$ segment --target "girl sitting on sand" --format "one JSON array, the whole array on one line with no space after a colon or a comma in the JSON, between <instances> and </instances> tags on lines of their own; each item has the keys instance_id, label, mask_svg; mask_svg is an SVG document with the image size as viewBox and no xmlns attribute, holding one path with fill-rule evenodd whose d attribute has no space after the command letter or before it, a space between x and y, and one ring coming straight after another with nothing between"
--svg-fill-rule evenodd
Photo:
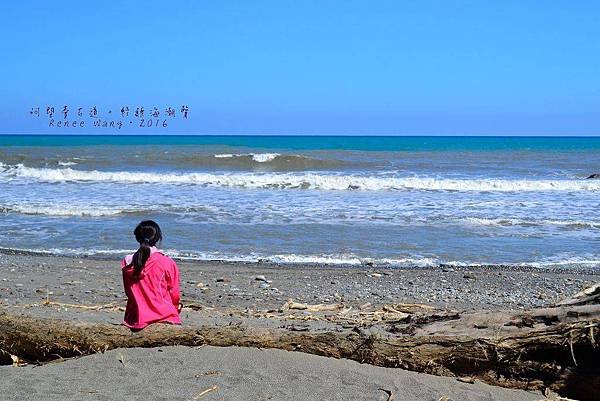
<instances>
[{"instance_id":1,"label":"girl sitting on sand","mask_svg":"<svg viewBox=\"0 0 600 401\"><path fill-rule=\"evenodd\" d=\"M162 240L162 234L159 225L150 219L138 224L134 231L135 237L140 246L134 254L126 256L121 262L124 288L128 299L123 324L134 330L140 330L150 324L159 322L163 323L182 324L179 315L181 310L179 284L179 272L176 263L170 258L162 253L155 245Z\"/></svg>"}]
</instances>

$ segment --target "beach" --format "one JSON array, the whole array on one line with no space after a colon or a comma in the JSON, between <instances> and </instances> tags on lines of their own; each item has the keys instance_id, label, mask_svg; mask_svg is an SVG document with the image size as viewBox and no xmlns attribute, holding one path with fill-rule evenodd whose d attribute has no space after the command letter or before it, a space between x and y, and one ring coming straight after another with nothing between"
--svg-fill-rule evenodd
<instances>
[{"instance_id":1,"label":"beach","mask_svg":"<svg viewBox=\"0 0 600 401\"><path fill-rule=\"evenodd\" d=\"M198 348L166 347L156 349L120 349L79 359L37 367L0 367L2 399L7 401L34 400L105 400L142 399L167 401L220 400L358 400L363 401L388 400L391 392L394 401L404 401L449 399L459 401L538 401L544 398L540 394L499 388L479 383L462 383L453 378L439 377L396 369L381 368L345 360L338 360L295 352L234 347L220 348L207 346Z\"/></svg>"},{"instance_id":2,"label":"beach","mask_svg":"<svg viewBox=\"0 0 600 401\"><path fill-rule=\"evenodd\" d=\"M600 401L600 54L598 50L600 2L385 1L381 2L164 2L3 2L0 109L0 401L155 401L312 401Z\"/></svg>"},{"instance_id":3,"label":"beach","mask_svg":"<svg viewBox=\"0 0 600 401\"><path fill-rule=\"evenodd\" d=\"M454 267L389 269L354 267L178 261L181 277L183 326L208 325L214 327L241 326L306 332L364 330L390 336L385 321L365 325L350 321L320 319L321 314L304 309L293 311L289 302L326 305L339 304L357 311L376 311L385 306L410 302L457 312L484 310L519 310L549 304L598 281L598 272L588 270L523 268L460 268ZM474 384L396 369L375 367L354 362L278 350L203 347L191 347L113 350L106 353L50 363L37 367L3 367L3 392L18 400L27 391L35 391L36 399L81 399L116 400L133 394L154 399L191 399L204 390L215 386L219 388L201 399L387 399L385 390L393 391L396 400L438 400L445 396L452 400L541 400L541 393L511 390L485 385L478 381ZM120 324L125 304L118 258L72 258L3 251L0 255L0 291L3 310L13 315L62 319L71 322ZM53 385L57 381L78 384L60 388Z\"/></svg>"},{"instance_id":4,"label":"beach","mask_svg":"<svg viewBox=\"0 0 600 401\"><path fill-rule=\"evenodd\" d=\"M181 291L183 300L209 308L270 310L279 308L290 299L299 302L313 304L341 303L356 308L368 304L373 308L387 304L406 302L427 304L446 309L474 311L506 309L516 311L549 304L571 295L599 280L600 272L592 269L554 269L499 267L487 268L481 267L393 268L378 268L342 266L272 264L268 263L196 262L177 261L181 274ZM125 306L119 259L106 258L102 259L47 256L5 250L0 255L0 266L2 270L0 299L5 307L40 316L76 316L84 310L41 307L45 300L68 304ZM121 313L101 314L89 318L120 324ZM193 322L195 317L190 311L187 322Z\"/></svg>"},{"instance_id":5,"label":"beach","mask_svg":"<svg viewBox=\"0 0 600 401\"><path fill-rule=\"evenodd\" d=\"M530 400L556 391L571 398L591 400L588 389L597 384L598 287L571 298L599 281L597 197L600 181L592 178L600 159L599 138L485 137L185 136L0 135L0 175L0 353L8 393L17 397L32 387L40 398L120 399L135 394L136 376L119 388L117 371L143 365L138 374L152 385L141 394L190 399L217 385L201 399L303 399ZM177 261L181 274L182 326L155 325L133 334L121 325L126 304L119 261L139 248L132 229L146 218L158 222L164 235L158 247ZM185 373L175 379L179 392L160 383L166 358ZM91 377L78 375L78 370L112 373L99 387L96 372ZM50 385L59 374L71 385L58 390ZM222 371L222 375L195 378L197 372ZM77 381L77 393L68 390Z\"/></svg>"}]
</instances>

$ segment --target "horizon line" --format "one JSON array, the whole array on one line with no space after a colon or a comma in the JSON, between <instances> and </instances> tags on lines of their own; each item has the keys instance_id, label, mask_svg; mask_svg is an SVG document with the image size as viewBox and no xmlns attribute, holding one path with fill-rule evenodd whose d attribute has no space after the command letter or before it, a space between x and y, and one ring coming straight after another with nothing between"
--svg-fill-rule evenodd
<instances>
[{"instance_id":1,"label":"horizon line","mask_svg":"<svg viewBox=\"0 0 600 401\"><path fill-rule=\"evenodd\" d=\"M0 133L0 136L62 136L66 137L85 136L95 137L106 136L116 137L121 136L132 136L141 137L145 136L156 137L164 136L209 137L216 137L220 136L227 137L248 137L252 136L269 137L370 137L374 138L393 137L410 137L414 138L421 137L469 137L488 138L493 137L536 138L600 138L600 133L584 134L479 134L356 134L352 133L344 134L296 134L292 133L270 134L253 133L241 134L229 134L225 133L203 134L171 133L75 133L71 134L65 133Z\"/></svg>"}]
</instances>

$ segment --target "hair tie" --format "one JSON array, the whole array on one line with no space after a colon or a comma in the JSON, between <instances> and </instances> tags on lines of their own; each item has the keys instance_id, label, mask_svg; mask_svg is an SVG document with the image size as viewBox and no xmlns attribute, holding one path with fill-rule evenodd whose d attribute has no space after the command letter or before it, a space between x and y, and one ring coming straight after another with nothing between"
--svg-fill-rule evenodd
<instances>
[{"instance_id":1,"label":"hair tie","mask_svg":"<svg viewBox=\"0 0 600 401\"><path fill-rule=\"evenodd\" d=\"M150 239L146 237L144 237L143 240L144 243L149 243L150 241Z\"/></svg>"}]
</instances>

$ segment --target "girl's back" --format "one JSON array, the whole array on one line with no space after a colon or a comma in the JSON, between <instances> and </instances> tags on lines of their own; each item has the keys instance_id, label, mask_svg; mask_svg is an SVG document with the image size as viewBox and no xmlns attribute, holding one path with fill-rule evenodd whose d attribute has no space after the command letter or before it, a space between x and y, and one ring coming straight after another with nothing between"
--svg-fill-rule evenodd
<instances>
[{"instance_id":1,"label":"girl's back","mask_svg":"<svg viewBox=\"0 0 600 401\"><path fill-rule=\"evenodd\" d=\"M160 230L156 224L155 230L145 230L154 236L147 237L141 236L140 249L135 254L126 256L121 263L124 287L128 300L123 324L133 329L141 329L152 323L161 322L176 324L180 324L179 309L180 294L179 289L179 273L176 263L153 245L161 238ZM139 224L149 223L148 221ZM139 231L137 227L135 233Z\"/></svg>"}]
</instances>

